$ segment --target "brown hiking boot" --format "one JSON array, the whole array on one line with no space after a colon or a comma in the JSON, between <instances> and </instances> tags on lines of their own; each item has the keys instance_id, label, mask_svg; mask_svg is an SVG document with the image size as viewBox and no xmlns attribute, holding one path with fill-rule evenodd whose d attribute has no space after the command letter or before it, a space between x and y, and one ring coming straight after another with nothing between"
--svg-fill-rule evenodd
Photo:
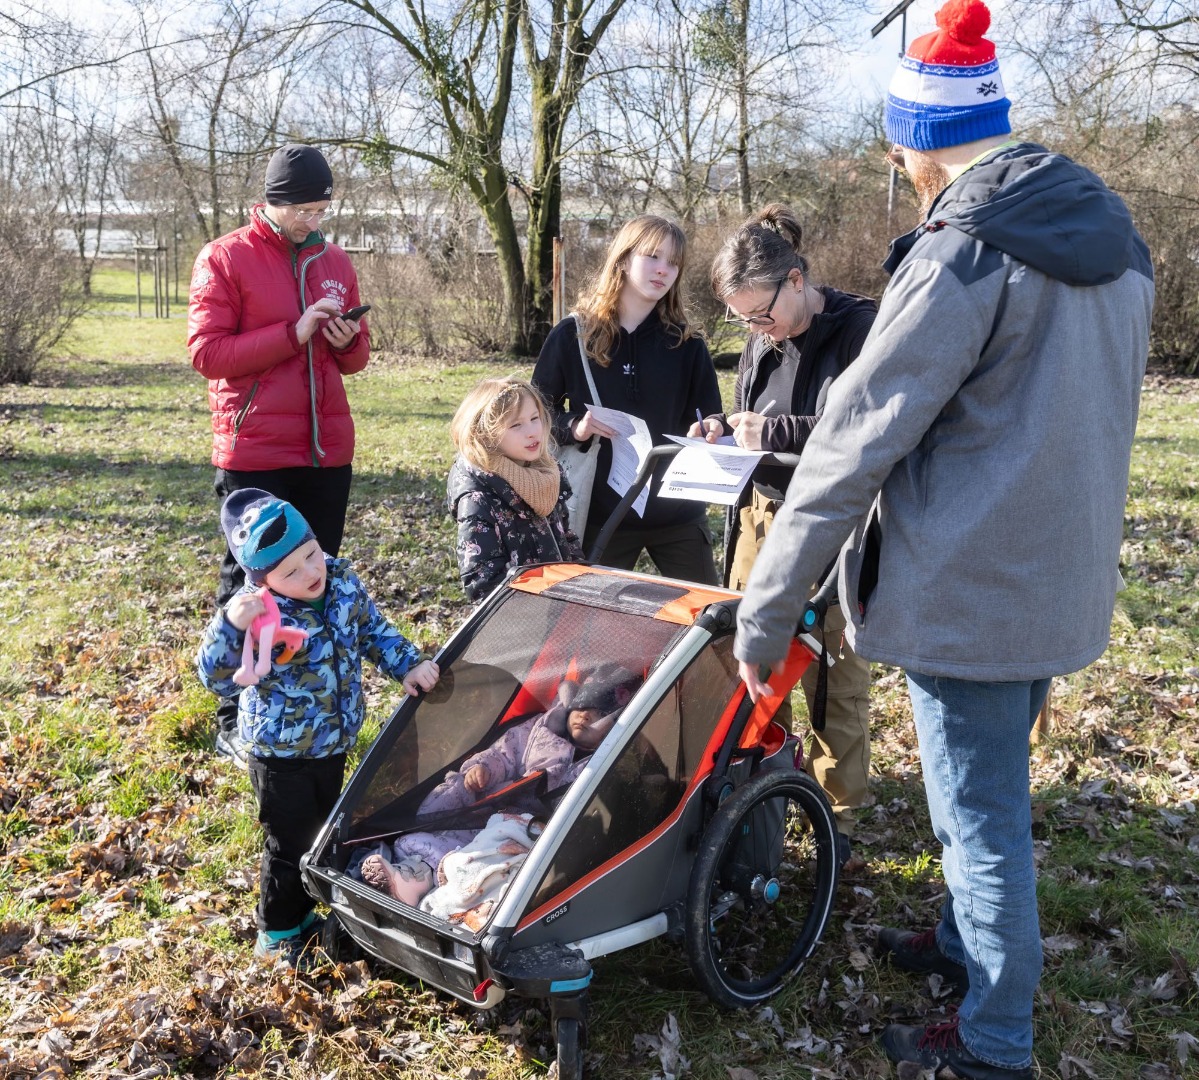
<instances>
[{"instance_id":1,"label":"brown hiking boot","mask_svg":"<svg viewBox=\"0 0 1199 1080\"><path fill-rule=\"evenodd\" d=\"M897 1064L913 1063L925 1070L930 1070L938 1080L952 1077L958 1080L1032 1080L1032 1068L1028 1066L1017 1068L998 1066L977 1058L962 1043L958 1027L958 1018L955 1014L950 1020L922 1027L895 1024L887 1026L879 1039L889 1058Z\"/></svg>"},{"instance_id":2,"label":"brown hiking boot","mask_svg":"<svg viewBox=\"0 0 1199 1080\"><path fill-rule=\"evenodd\" d=\"M943 954L938 947L934 928L919 933L893 928L883 928L878 935L876 953L882 958L888 958L894 966L908 971L925 974L938 974L961 994L965 994L969 987L968 969Z\"/></svg>"}]
</instances>

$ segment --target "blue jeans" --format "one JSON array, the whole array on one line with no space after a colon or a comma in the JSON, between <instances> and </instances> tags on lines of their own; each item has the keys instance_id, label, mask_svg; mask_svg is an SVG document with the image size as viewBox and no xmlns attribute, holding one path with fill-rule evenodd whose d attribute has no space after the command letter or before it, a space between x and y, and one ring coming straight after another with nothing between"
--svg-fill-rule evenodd
<instances>
[{"instance_id":1,"label":"blue jeans","mask_svg":"<svg viewBox=\"0 0 1199 1080\"><path fill-rule=\"evenodd\" d=\"M1032 1001L1043 968L1032 843L1029 771L1029 734L1048 692L1049 679L1026 682L976 682L907 672L932 826L943 847L942 866L948 892L936 936L941 952L967 967L971 986L958 1011L960 1037L968 1050L983 1061L1006 1068L1022 1068L1032 1064Z\"/></svg>"}]
</instances>

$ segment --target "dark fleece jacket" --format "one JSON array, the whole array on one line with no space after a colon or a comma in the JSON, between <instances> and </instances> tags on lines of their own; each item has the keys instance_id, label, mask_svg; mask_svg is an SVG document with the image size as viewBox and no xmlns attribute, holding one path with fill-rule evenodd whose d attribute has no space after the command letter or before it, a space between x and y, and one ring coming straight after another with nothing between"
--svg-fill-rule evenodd
<instances>
[{"instance_id":1,"label":"dark fleece jacket","mask_svg":"<svg viewBox=\"0 0 1199 1080\"><path fill-rule=\"evenodd\" d=\"M656 310L631 332L621 330L608 367L589 361L601 405L638 416L645 421L655 445L665 441L664 434L684 435L695 420L697 408L705 415L720 412L721 404L715 369L703 338L692 337L679 344L676 334L663 324ZM560 445L576 444L570 427L592 404L581 362L575 320L569 316L553 328L541 351L531 380L547 398L554 416L554 436ZM632 528L668 527L702 519L706 511L702 503L658 498L656 493L666 466L663 462L654 478L644 517L639 521L632 510L627 521ZM606 484L611 462L611 441L602 438L588 521L588 532L598 531L619 502L619 496Z\"/></svg>"}]
</instances>

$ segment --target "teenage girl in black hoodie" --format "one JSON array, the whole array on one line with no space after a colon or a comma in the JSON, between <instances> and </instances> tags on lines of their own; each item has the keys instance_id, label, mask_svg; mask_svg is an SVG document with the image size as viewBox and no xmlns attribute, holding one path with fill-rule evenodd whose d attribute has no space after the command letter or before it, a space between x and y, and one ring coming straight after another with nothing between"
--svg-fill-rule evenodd
<instances>
[{"instance_id":1,"label":"teenage girl in black hoodie","mask_svg":"<svg viewBox=\"0 0 1199 1080\"><path fill-rule=\"evenodd\" d=\"M607 482L613 431L590 413L591 398L580 357L577 328L580 322L591 374L602 406L635 415L645 420L655 444L664 442L664 434L684 435L695 421L697 408L704 417L722 411L716 375L705 341L686 326L680 287L686 241L682 230L670 220L647 214L626 222L610 245L601 272L577 303L576 314L561 321L549 334L535 367L531 381L547 399L554 415L554 437L561 446L585 442L596 437L602 439L584 540L587 551L620 498ZM704 504L657 497L663 465L653 480L643 517L631 509L600 558L607 565L631 569L644 548L663 575L708 584L718 583Z\"/></svg>"}]
</instances>

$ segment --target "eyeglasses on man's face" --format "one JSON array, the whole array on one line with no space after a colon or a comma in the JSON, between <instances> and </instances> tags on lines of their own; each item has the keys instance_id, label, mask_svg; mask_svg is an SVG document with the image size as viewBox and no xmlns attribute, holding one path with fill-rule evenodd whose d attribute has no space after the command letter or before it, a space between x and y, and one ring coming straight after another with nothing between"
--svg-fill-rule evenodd
<instances>
[{"instance_id":1,"label":"eyeglasses on man's face","mask_svg":"<svg viewBox=\"0 0 1199 1080\"><path fill-rule=\"evenodd\" d=\"M885 154L885 160L890 167L896 171L901 173L906 172L905 164L904 151L903 147L896 144Z\"/></svg>"},{"instance_id":2,"label":"eyeglasses on man's face","mask_svg":"<svg viewBox=\"0 0 1199 1080\"><path fill-rule=\"evenodd\" d=\"M287 208L293 217L300 220L318 222L333 213L333 207L330 205L323 208L313 208L295 205L289 205Z\"/></svg>"},{"instance_id":3,"label":"eyeglasses on man's face","mask_svg":"<svg viewBox=\"0 0 1199 1080\"><path fill-rule=\"evenodd\" d=\"M726 322L749 327L758 327L772 324L774 319L771 313L780 294L782 284L788 281L790 274L779 280L769 303L764 312L753 316L743 317L736 314L730 307L726 305Z\"/></svg>"}]
</instances>

